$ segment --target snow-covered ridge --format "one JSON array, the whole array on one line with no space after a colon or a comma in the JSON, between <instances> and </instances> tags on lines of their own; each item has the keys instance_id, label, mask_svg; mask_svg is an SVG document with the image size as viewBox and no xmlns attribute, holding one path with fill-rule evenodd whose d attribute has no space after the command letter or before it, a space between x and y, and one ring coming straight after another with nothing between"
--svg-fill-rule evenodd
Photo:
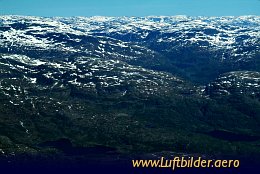
<instances>
[{"instance_id":1,"label":"snow-covered ridge","mask_svg":"<svg viewBox=\"0 0 260 174\"><path fill-rule=\"evenodd\" d=\"M232 55L237 56L243 54L253 54L250 52L245 52L241 53L240 47L245 46L258 45L260 37L260 16L220 17L201 17L173 16L169 17L165 16L133 17L105 17L101 16L89 17L72 17L68 18L58 17L47 18L43 17L21 16L0 16L0 23L11 26L10 31L0 30L1 46L10 47L10 45L36 47L40 49L53 48L59 49L65 51L70 51L75 52L82 51L82 49L66 45L66 41L79 42L83 41L81 36L85 36L104 37L119 40L116 45L120 47L128 47L127 43L142 43L146 42L161 43L176 43L183 46L188 44L201 45L201 47L211 47L217 49L228 49L233 51ZM70 38L69 35L65 41L57 41L57 33L65 35L70 34L78 36L78 38ZM103 52L101 47L94 49L99 52ZM259 49L259 45L254 50ZM51 32L53 35L49 35ZM83 50L88 52L89 50Z\"/></svg>"},{"instance_id":2,"label":"snow-covered ridge","mask_svg":"<svg viewBox=\"0 0 260 174\"><path fill-rule=\"evenodd\" d=\"M65 60L72 58L89 57L105 60L121 61L133 66L139 66L150 70L159 71L165 71L174 75L183 77L190 81L206 85L222 73L241 70L246 71L259 71L258 58L260 49L259 45L260 41L260 16L222 17L204 17L170 16L130 17L104 17L100 16L92 17L72 17L68 18L58 17L47 18L43 17L21 16L0 16L0 53L24 55L38 59Z\"/></svg>"},{"instance_id":3,"label":"snow-covered ridge","mask_svg":"<svg viewBox=\"0 0 260 174\"><path fill-rule=\"evenodd\" d=\"M248 71L234 71L236 72L232 72L226 73L222 75L213 82L207 86L207 93L211 95L220 95L241 94L247 94L255 96L260 94L260 72Z\"/></svg>"},{"instance_id":4,"label":"snow-covered ridge","mask_svg":"<svg viewBox=\"0 0 260 174\"><path fill-rule=\"evenodd\" d=\"M96 33L101 31L106 33L117 32L128 32L130 33L138 30L139 29L151 31L152 30L158 30L165 33L170 32L181 30L188 30L194 28L215 29L221 32L227 32L231 34L239 31L244 29L249 29L256 32L258 34L255 36L259 37L259 33L260 23L260 17L258 16L222 17L199 17L177 16L168 17L166 16L133 17L105 17L101 16L89 17L72 17L68 18L58 17L47 18L43 17L21 16L0 16L2 23L8 25L19 22L20 23L30 23L47 26L51 27L52 30L57 30L61 32L72 32L79 31L75 34L84 34L78 30L80 30L86 33ZM40 27L35 27L34 29L38 29ZM33 29L32 27L29 29Z\"/></svg>"}]
</instances>

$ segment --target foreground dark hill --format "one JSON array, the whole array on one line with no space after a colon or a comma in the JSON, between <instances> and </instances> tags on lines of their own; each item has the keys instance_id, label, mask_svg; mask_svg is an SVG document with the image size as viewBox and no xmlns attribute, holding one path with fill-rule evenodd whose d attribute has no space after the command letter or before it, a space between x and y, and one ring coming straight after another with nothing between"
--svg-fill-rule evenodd
<instances>
[{"instance_id":1,"label":"foreground dark hill","mask_svg":"<svg viewBox=\"0 0 260 174\"><path fill-rule=\"evenodd\" d=\"M97 17L89 18L49 18L10 16L2 16L0 31L0 150L2 160L36 159L75 158L104 158L108 156L115 158L122 155L144 154L168 152L191 154L203 154L209 157L227 156L256 159L260 152L260 111L259 16L208 18L200 17L196 18L181 16L174 17L118 18Z\"/></svg>"}]
</instances>

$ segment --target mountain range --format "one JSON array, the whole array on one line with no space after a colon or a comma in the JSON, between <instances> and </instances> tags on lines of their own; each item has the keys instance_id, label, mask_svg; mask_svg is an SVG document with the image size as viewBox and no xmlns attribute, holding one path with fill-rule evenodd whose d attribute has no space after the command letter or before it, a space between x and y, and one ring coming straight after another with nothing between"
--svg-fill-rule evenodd
<instances>
[{"instance_id":1,"label":"mountain range","mask_svg":"<svg viewBox=\"0 0 260 174\"><path fill-rule=\"evenodd\" d=\"M160 16L140 17L66 17L0 16L0 147L1 159L6 160L29 159L33 156L40 158L72 158L80 156L89 156L91 147L96 154L95 158L100 158L99 153L117 156L128 154L145 154L169 151L191 154L204 154L208 156L233 156L241 158L258 158L260 153L260 31L260 16L220 17ZM76 153L79 148L85 153Z\"/></svg>"}]
</instances>

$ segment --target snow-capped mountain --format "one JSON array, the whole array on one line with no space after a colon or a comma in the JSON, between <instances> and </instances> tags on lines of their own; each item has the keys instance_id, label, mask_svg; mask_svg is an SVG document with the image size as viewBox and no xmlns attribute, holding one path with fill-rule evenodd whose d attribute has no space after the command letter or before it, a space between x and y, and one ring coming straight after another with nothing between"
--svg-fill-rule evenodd
<instances>
[{"instance_id":1,"label":"snow-capped mountain","mask_svg":"<svg viewBox=\"0 0 260 174\"><path fill-rule=\"evenodd\" d=\"M206 45L199 45L202 46L222 47L224 46L230 49L236 45L244 46L248 46L258 41L260 36L259 31L260 18L256 16L228 17L189 17L185 16L163 17L145 17L141 18L135 17L93 17L55 18L25 17L27 16L2 16L1 19L3 24L13 26L11 30L2 34L9 42L16 41L12 36L18 36L21 43L27 43L24 39L28 39L27 42L28 45L35 44L34 46L43 47L55 43L55 38L51 39L51 33L72 34L79 36L89 36L93 35L98 36L105 36L121 40L127 42L142 42L151 40L154 42L178 42L181 44L200 44L200 41ZM80 42L81 39L66 38L70 41ZM125 46L122 42L119 46Z\"/></svg>"},{"instance_id":2,"label":"snow-capped mountain","mask_svg":"<svg viewBox=\"0 0 260 174\"><path fill-rule=\"evenodd\" d=\"M260 26L260 18L256 16L228 17L189 17L185 16L163 17L85 17L59 18L50 18L17 16L1 16L2 26L10 26L8 27L0 27L0 50L4 53L9 53L24 54L32 57L51 58L61 58L75 56L88 56L107 59L120 60L133 65L139 65L149 69L166 71L172 73L188 78L190 80L204 84L218 76L219 74L238 69L242 70L255 70L259 68L258 63L249 65L248 69L244 68L245 64L258 61L259 52ZM193 65L199 66L204 69L214 66L208 74L201 78L201 74L206 74L203 70L194 70Z\"/></svg>"}]
</instances>

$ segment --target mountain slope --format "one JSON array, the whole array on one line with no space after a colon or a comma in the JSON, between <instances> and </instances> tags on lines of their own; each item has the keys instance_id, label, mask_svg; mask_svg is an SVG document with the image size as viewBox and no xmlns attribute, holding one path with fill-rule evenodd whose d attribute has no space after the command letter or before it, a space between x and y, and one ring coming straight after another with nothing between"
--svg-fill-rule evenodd
<instances>
[{"instance_id":1,"label":"mountain slope","mask_svg":"<svg viewBox=\"0 0 260 174\"><path fill-rule=\"evenodd\" d=\"M229 155L233 157L258 159L260 152L259 146L260 122L259 73L260 69L259 46L259 16L229 17L189 17L185 16L165 17L146 17L142 18L128 17L98 17L50 18L19 16L1 16L0 37L0 151L3 161L36 158L84 159L89 157L98 158L112 155L112 159L124 155L170 151L187 154L203 154L215 157Z\"/></svg>"}]
</instances>

